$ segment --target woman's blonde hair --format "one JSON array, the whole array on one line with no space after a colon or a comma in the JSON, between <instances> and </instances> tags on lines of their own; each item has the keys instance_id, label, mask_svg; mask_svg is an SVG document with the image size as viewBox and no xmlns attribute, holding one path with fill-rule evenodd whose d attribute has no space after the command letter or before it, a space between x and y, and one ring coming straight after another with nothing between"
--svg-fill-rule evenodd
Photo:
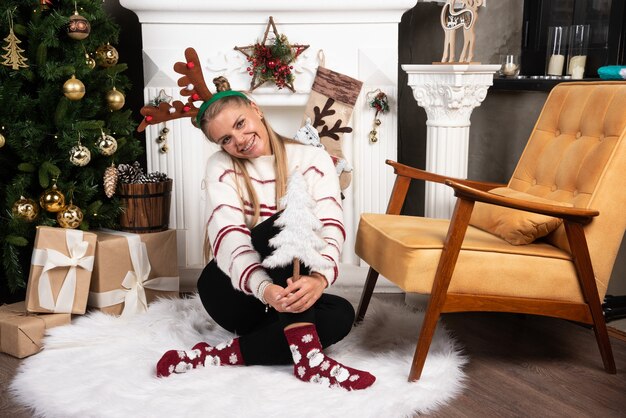
<instances>
[{"instance_id":1,"label":"woman's blonde hair","mask_svg":"<svg viewBox=\"0 0 626 418\"><path fill-rule=\"evenodd\" d=\"M275 187L276 193L276 206L279 210L280 200L285 195L288 176L287 161L285 142L294 143L298 142L278 135L271 127L266 118L261 118L263 124L267 130L269 138L270 148L275 158L274 163L275 167L276 179ZM242 209L245 214L245 206L244 204L245 196L241 189L242 183L251 201L254 213L250 221L247 225L250 229L256 225L260 216L260 202L245 164L247 160L235 157L230 155L234 171ZM237 106L251 106L252 102L248 99L240 96L229 96L221 99L210 105L204 113L200 122L200 127L204 134L212 142L216 141L208 134L208 126L211 121L227 107L232 105ZM210 257L210 253L211 249L206 235L205 244L205 254L207 261ZM208 234L206 227L204 235Z\"/></svg>"}]
</instances>

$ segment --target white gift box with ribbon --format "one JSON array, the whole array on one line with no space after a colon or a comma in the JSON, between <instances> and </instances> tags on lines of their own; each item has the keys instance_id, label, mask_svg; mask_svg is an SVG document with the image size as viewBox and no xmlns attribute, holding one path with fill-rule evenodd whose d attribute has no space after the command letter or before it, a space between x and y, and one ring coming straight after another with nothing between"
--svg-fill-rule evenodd
<instances>
[{"instance_id":1,"label":"white gift box with ribbon","mask_svg":"<svg viewBox=\"0 0 626 418\"><path fill-rule=\"evenodd\" d=\"M138 234L109 230L95 230L98 238L98 252L96 253L94 271L87 305L111 314L126 316L147 311L148 303L159 297L178 297L179 289L179 281L177 261L176 230L170 230L154 233Z\"/></svg>"},{"instance_id":2,"label":"white gift box with ribbon","mask_svg":"<svg viewBox=\"0 0 626 418\"><path fill-rule=\"evenodd\" d=\"M92 233L78 230L38 226L36 234L26 295L26 308L30 312L83 314L86 309L87 299L94 262L94 256L96 245L96 235Z\"/></svg>"}]
</instances>

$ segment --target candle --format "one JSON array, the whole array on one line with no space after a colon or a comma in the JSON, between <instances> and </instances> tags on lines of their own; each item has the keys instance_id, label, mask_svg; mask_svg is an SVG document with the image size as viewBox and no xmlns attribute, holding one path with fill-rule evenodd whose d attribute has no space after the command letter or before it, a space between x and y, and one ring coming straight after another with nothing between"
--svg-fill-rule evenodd
<instances>
[{"instance_id":1,"label":"candle","mask_svg":"<svg viewBox=\"0 0 626 418\"><path fill-rule=\"evenodd\" d=\"M562 76L563 68L565 57L564 55L555 54L550 57L547 74L551 75Z\"/></svg>"},{"instance_id":2,"label":"candle","mask_svg":"<svg viewBox=\"0 0 626 418\"><path fill-rule=\"evenodd\" d=\"M503 74L507 76L515 76L517 72L518 66L514 63L509 62L509 63L504 64L502 71Z\"/></svg>"},{"instance_id":3,"label":"candle","mask_svg":"<svg viewBox=\"0 0 626 418\"><path fill-rule=\"evenodd\" d=\"M586 55L578 55L571 57L568 70L572 76L572 79L582 79L584 75L585 66L586 62Z\"/></svg>"}]
</instances>

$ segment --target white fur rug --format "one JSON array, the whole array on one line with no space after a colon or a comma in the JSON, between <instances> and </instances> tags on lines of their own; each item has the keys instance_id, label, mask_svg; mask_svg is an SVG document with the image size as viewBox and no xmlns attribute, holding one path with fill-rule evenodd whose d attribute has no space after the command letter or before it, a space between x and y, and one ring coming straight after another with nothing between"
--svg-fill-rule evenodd
<instances>
[{"instance_id":1,"label":"white fur rug","mask_svg":"<svg viewBox=\"0 0 626 418\"><path fill-rule=\"evenodd\" d=\"M466 361L446 331L438 328L420 381L408 384L407 379L422 316L404 307L373 300L364 322L353 330L346 339L326 350L329 355L349 366L368 370L378 378L375 384L367 390L349 392L341 389L331 389L300 381L293 376L291 366L211 367L194 370L184 374L161 378L155 376L155 364L166 349L188 349L201 340L216 344L234 336L213 323L196 297L188 299L162 300L151 305L148 313L125 319L96 312L75 319L71 325L51 329L44 340L45 348L42 352L23 361L10 388L17 401L31 408L37 416L70 418L75 417L247 417L408 417L433 410L449 401L462 391L464 378L462 367Z\"/></svg>"}]
</instances>

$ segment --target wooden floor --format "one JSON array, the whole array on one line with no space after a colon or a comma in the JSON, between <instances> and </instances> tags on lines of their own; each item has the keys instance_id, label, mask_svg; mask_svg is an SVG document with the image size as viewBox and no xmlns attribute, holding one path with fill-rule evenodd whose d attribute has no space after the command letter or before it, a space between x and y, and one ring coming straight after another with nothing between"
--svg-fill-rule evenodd
<instances>
[{"instance_id":1,"label":"wooden floor","mask_svg":"<svg viewBox=\"0 0 626 418\"><path fill-rule=\"evenodd\" d=\"M604 373L592 330L561 320L521 315L476 313L464 314L445 314L442 320L464 348L470 359L465 369L468 377L466 390L459 397L430 416L443 418L472 417L626 417L626 340L611 337L617 368L616 376ZM0 353L0 417L22 418L32 416L29 412L16 405L6 392L6 387L19 364L19 360ZM402 299L400 295L374 294L376 298L398 301Z\"/></svg>"}]
</instances>

